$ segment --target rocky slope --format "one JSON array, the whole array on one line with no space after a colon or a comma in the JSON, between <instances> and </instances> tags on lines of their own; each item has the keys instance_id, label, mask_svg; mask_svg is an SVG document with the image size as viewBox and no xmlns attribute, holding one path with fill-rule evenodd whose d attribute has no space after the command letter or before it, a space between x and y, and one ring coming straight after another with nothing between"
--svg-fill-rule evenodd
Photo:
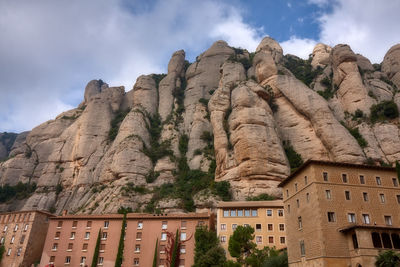
<instances>
[{"instance_id":1,"label":"rocky slope","mask_svg":"<svg viewBox=\"0 0 400 267\"><path fill-rule=\"evenodd\" d=\"M280 44L266 36L254 53L231 47L224 41L216 42L190 65L185 59L185 53L182 49L172 55L166 75L145 75L138 77L131 91L125 92L124 87L110 87L101 80L90 81L86 87L83 102L75 109L67 111L24 134L0 145L0 155L5 159L0 164L0 184L36 183L37 187L28 197L1 201L0 210L29 209L46 209L56 212L66 209L78 213L93 213L114 212L122 206L142 211L176 211L200 209L214 205L216 200L227 197L227 180L234 199L243 199L265 193L277 196L281 194L276 185L304 160L315 159L374 164L391 164L400 159L400 145L398 108L400 104L400 45L393 46L387 53L382 64L371 64L368 59L355 53L346 45L328 46L320 43L316 46L309 61L290 55L284 55Z\"/></svg>"}]
</instances>

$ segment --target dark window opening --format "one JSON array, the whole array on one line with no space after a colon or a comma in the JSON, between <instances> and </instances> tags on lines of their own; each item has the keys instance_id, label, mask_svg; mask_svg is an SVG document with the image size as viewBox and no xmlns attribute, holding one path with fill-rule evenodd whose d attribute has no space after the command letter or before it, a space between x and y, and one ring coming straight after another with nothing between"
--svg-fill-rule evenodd
<instances>
[{"instance_id":1,"label":"dark window opening","mask_svg":"<svg viewBox=\"0 0 400 267\"><path fill-rule=\"evenodd\" d=\"M391 240L390 239L390 235L387 233L382 233L381 235L384 249L385 248L392 248Z\"/></svg>"},{"instance_id":2,"label":"dark window opening","mask_svg":"<svg viewBox=\"0 0 400 267\"><path fill-rule=\"evenodd\" d=\"M354 249L358 249L358 242L356 234L353 234L352 237L353 245Z\"/></svg>"},{"instance_id":3,"label":"dark window opening","mask_svg":"<svg viewBox=\"0 0 400 267\"><path fill-rule=\"evenodd\" d=\"M393 245L395 249L400 249L400 238L398 234L394 233L391 235L392 239Z\"/></svg>"},{"instance_id":4,"label":"dark window opening","mask_svg":"<svg viewBox=\"0 0 400 267\"><path fill-rule=\"evenodd\" d=\"M379 233L374 232L372 233L371 234L372 240L374 248L382 248L382 245Z\"/></svg>"}]
</instances>

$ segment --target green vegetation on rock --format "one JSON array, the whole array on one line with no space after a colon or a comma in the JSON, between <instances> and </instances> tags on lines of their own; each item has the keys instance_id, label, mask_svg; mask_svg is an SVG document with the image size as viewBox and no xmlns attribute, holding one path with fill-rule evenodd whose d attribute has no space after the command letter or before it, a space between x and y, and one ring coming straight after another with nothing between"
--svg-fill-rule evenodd
<instances>
[{"instance_id":1,"label":"green vegetation on rock","mask_svg":"<svg viewBox=\"0 0 400 267\"><path fill-rule=\"evenodd\" d=\"M371 112L370 119L372 123L378 122L379 121L383 121L387 119L393 119L399 117L399 112L396 103L392 100L389 101L384 101L375 105L374 104L371 108Z\"/></svg>"},{"instance_id":2,"label":"green vegetation on rock","mask_svg":"<svg viewBox=\"0 0 400 267\"><path fill-rule=\"evenodd\" d=\"M116 137L119 131L119 129L120 125L126 116L130 111L129 109L125 110L120 110L116 113L114 118L111 120L110 125L110 129L108 135L108 139L111 141L115 140Z\"/></svg>"},{"instance_id":3,"label":"green vegetation on rock","mask_svg":"<svg viewBox=\"0 0 400 267\"><path fill-rule=\"evenodd\" d=\"M290 167L292 172L302 165L303 163L303 161L300 154L297 153L292 146L289 141L284 141L283 144L284 150L287 158L289 162Z\"/></svg>"},{"instance_id":4,"label":"green vegetation on rock","mask_svg":"<svg viewBox=\"0 0 400 267\"><path fill-rule=\"evenodd\" d=\"M300 58L289 55L285 55L284 58L284 66L292 72L295 76L298 79L308 86L310 86L310 85L315 78L323 72L323 70L321 67L317 67L317 68L313 70L311 64L312 59L310 56L308 60L304 60Z\"/></svg>"},{"instance_id":5,"label":"green vegetation on rock","mask_svg":"<svg viewBox=\"0 0 400 267\"><path fill-rule=\"evenodd\" d=\"M36 183L26 183L18 182L16 185L12 186L5 184L4 186L0 186L0 203L3 203L15 198L19 200L28 198L36 189Z\"/></svg>"}]
</instances>

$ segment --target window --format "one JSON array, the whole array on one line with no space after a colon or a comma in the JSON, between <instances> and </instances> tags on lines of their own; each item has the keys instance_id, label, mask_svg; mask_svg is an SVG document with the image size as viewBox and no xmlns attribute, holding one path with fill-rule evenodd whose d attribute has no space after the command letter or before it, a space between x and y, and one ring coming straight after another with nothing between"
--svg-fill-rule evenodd
<instances>
[{"instance_id":1,"label":"window","mask_svg":"<svg viewBox=\"0 0 400 267\"><path fill-rule=\"evenodd\" d=\"M180 253L182 254L186 253L186 246L185 245L181 245L180 248Z\"/></svg>"},{"instance_id":2,"label":"window","mask_svg":"<svg viewBox=\"0 0 400 267\"><path fill-rule=\"evenodd\" d=\"M83 265L86 263L86 257L82 256L81 259L80 263Z\"/></svg>"},{"instance_id":3,"label":"window","mask_svg":"<svg viewBox=\"0 0 400 267\"><path fill-rule=\"evenodd\" d=\"M266 212L266 213L268 217L272 217L272 210L268 209Z\"/></svg>"},{"instance_id":4,"label":"window","mask_svg":"<svg viewBox=\"0 0 400 267\"><path fill-rule=\"evenodd\" d=\"M301 256L305 256L305 245L303 240L301 241L300 242L300 248Z\"/></svg>"},{"instance_id":5,"label":"window","mask_svg":"<svg viewBox=\"0 0 400 267\"><path fill-rule=\"evenodd\" d=\"M108 236L108 232L102 232L102 240L106 240Z\"/></svg>"},{"instance_id":6,"label":"window","mask_svg":"<svg viewBox=\"0 0 400 267\"><path fill-rule=\"evenodd\" d=\"M181 232L180 236L180 240L182 241L186 240L187 236L188 235L184 232Z\"/></svg>"},{"instance_id":7,"label":"window","mask_svg":"<svg viewBox=\"0 0 400 267\"><path fill-rule=\"evenodd\" d=\"M161 240L164 241L167 239L167 234L166 233L162 233L161 236Z\"/></svg>"},{"instance_id":8,"label":"window","mask_svg":"<svg viewBox=\"0 0 400 267\"><path fill-rule=\"evenodd\" d=\"M49 263L53 264L55 260L55 256L51 256L50 258L50 262Z\"/></svg>"},{"instance_id":9,"label":"window","mask_svg":"<svg viewBox=\"0 0 400 267\"><path fill-rule=\"evenodd\" d=\"M256 224L256 231L261 231L261 224Z\"/></svg>"},{"instance_id":10,"label":"window","mask_svg":"<svg viewBox=\"0 0 400 267\"><path fill-rule=\"evenodd\" d=\"M381 235L383 246L384 248L388 248L390 249L392 248L392 244L390 239L390 235L387 233L381 233Z\"/></svg>"},{"instance_id":11,"label":"window","mask_svg":"<svg viewBox=\"0 0 400 267\"><path fill-rule=\"evenodd\" d=\"M279 231L284 231L285 229L285 225L283 224L279 224Z\"/></svg>"},{"instance_id":12,"label":"window","mask_svg":"<svg viewBox=\"0 0 400 267\"><path fill-rule=\"evenodd\" d=\"M138 253L140 252L140 245L136 244L138 245L135 245L135 251L133 252Z\"/></svg>"},{"instance_id":13,"label":"window","mask_svg":"<svg viewBox=\"0 0 400 267\"><path fill-rule=\"evenodd\" d=\"M308 183L308 177L306 176L305 175L304 180L305 185L309 184Z\"/></svg>"},{"instance_id":14,"label":"window","mask_svg":"<svg viewBox=\"0 0 400 267\"><path fill-rule=\"evenodd\" d=\"M52 250L53 251L57 251L58 247L58 243L53 243Z\"/></svg>"},{"instance_id":15,"label":"window","mask_svg":"<svg viewBox=\"0 0 400 267\"><path fill-rule=\"evenodd\" d=\"M68 243L67 251L72 251L73 247L73 243Z\"/></svg>"},{"instance_id":16,"label":"window","mask_svg":"<svg viewBox=\"0 0 400 267\"><path fill-rule=\"evenodd\" d=\"M109 221L104 221L104 228L108 228L109 226Z\"/></svg>"},{"instance_id":17,"label":"window","mask_svg":"<svg viewBox=\"0 0 400 267\"><path fill-rule=\"evenodd\" d=\"M268 231L273 231L273 224L268 224L267 227Z\"/></svg>"},{"instance_id":18,"label":"window","mask_svg":"<svg viewBox=\"0 0 400 267\"><path fill-rule=\"evenodd\" d=\"M57 227L60 228L62 227L63 223L63 221L58 221Z\"/></svg>"},{"instance_id":19,"label":"window","mask_svg":"<svg viewBox=\"0 0 400 267\"><path fill-rule=\"evenodd\" d=\"M323 179L324 181L328 181L328 173L327 172L323 172Z\"/></svg>"},{"instance_id":20,"label":"window","mask_svg":"<svg viewBox=\"0 0 400 267\"><path fill-rule=\"evenodd\" d=\"M15 235L14 237L13 235L10 241L10 244L13 244L15 239Z\"/></svg>"},{"instance_id":21,"label":"window","mask_svg":"<svg viewBox=\"0 0 400 267\"><path fill-rule=\"evenodd\" d=\"M134 258L134 266L139 266L139 258Z\"/></svg>"},{"instance_id":22,"label":"window","mask_svg":"<svg viewBox=\"0 0 400 267\"><path fill-rule=\"evenodd\" d=\"M22 249L20 246L17 250L17 256L20 256L22 251Z\"/></svg>"},{"instance_id":23,"label":"window","mask_svg":"<svg viewBox=\"0 0 400 267\"><path fill-rule=\"evenodd\" d=\"M224 210L223 213L224 218L225 217L229 217L229 210Z\"/></svg>"},{"instance_id":24,"label":"window","mask_svg":"<svg viewBox=\"0 0 400 267\"><path fill-rule=\"evenodd\" d=\"M346 200L350 200L350 191L345 191L345 198Z\"/></svg>"},{"instance_id":25,"label":"window","mask_svg":"<svg viewBox=\"0 0 400 267\"><path fill-rule=\"evenodd\" d=\"M237 224L232 224L232 230L235 231L237 227Z\"/></svg>"},{"instance_id":26,"label":"window","mask_svg":"<svg viewBox=\"0 0 400 267\"><path fill-rule=\"evenodd\" d=\"M55 239L59 239L60 237L60 232L56 232L55 235Z\"/></svg>"},{"instance_id":27,"label":"window","mask_svg":"<svg viewBox=\"0 0 400 267\"><path fill-rule=\"evenodd\" d=\"M329 199L331 199L331 191L329 190L325 190L326 194L326 198Z\"/></svg>"},{"instance_id":28,"label":"window","mask_svg":"<svg viewBox=\"0 0 400 267\"><path fill-rule=\"evenodd\" d=\"M205 225L204 221L198 221L197 225L198 227L201 226Z\"/></svg>"},{"instance_id":29,"label":"window","mask_svg":"<svg viewBox=\"0 0 400 267\"><path fill-rule=\"evenodd\" d=\"M328 212L327 214L328 218L328 222L335 222L336 220L335 213L333 212Z\"/></svg>"},{"instance_id":30,"label":"window","mask_svg":"<svg viewBox=\"0 0 400 267\"><path fill-rule=\"evenodd\" d=\"M397 199L397 201L400 205L400 195L397 195L396 197Z\"/></svg>"},{"instance_id":31,"label":"window","mask_svg":"<svg viewBox=\"0 0 400 267\"><path fill-rule=\"evenodd\" d=\"M342 179L343 183L348 183L348 181L347 174L342 174Z\"/></svg>"},{"instance_id":32,"label":"window","mask_svg":"<svg viewBox=\"0 0 400 267\"><path fill-rule=\"evenodd\" d=\"M256 236L256 243L258 244L262 244L262 236Z\"/></svg>"},{"instance_id":33,"label":"window","mask_svg":"<svg viewBox=\"0 0 400 267\"><path fill-rule=\"evenodd\" d=\"M162 228L163 230L167 229L167 221L162 221Z\"/></svg>"},{"instance_id":34,"label":"window","mask_svg":"<svg viewBox=\"0 0 400 267\"><path fill-rule=\"evenodd\" d=\"M245 210L245 217L250 217L250 210Z\"/></svg>"},{"instance_id":35,"label":"window","mask_svg":"<svg viewBox=\"0 0 400 267\"><path fill-rule=\"evenodd\" d=\"M308 193L306 193L306 200L308 204L310 199L310 194Z\"/></svg>"},{"instance_id":36,"label":"window","mask_svg":"<svg viewBox=\"0 0 400 267\"><path fill-rule=\"evenodd\" d=\"M245 224L242 226L246 227L250 227L250 225L249 224Z\"/></svg>"},{"instance_id":37,"label":"window","mask_svg":"<svg viewBox=\"0 0 400 267\"><path fill-rule=\"evenodd\" d=\"M370 218L368 214L362 214L363 222L365 224L370 224Z\"/></svg>"},{"instance_id":38,"label":"window","mask_svg":"<svg viewBox=\"0 0 400 267\"><path fill-rule=\"evenodd\" d=\"M296 200L297 206L298 209L300 205L299 200L299 199Z\"/></svg>"},{"instance_id":39,"label":"window","mask_svg":"<svg viewBox=\"0 0 400 267\"><path fill-rule=\"evenodd\" d=\"M274 237L273 236L269 236L268 238L268 242L271 244L274 243Z\"/></svg>"},{"instance_id":40,"label":"window","mask_svg":"<svg viewBox=\"0 0 400 267\"><path fill-rule=\"evenodd\" d=\"M363 192L363 199L366 203L368 200L368 193L367 192Z\"/></svg>"},{"instance_id":41,"label":"window","mask_svg":"<svg viewBox=\"0 0 400 267\"><path fill-rule=\"evenodd\" d=\"M243 210L238 210L237 213L238 217L243 217Z\"/></svg>"},{"instance_id":42,"label":"window","mask_svg":"<svg viewBox=\"0 0 400 267\"><path fill-rule=\"evenodd\" d=\"M73 228L77 228L78 221L73 221L72 226Z\"/></svg>"},{"instance_id":43,"label":"window","mask_svg":"<svg viewBox=\"0 0 400 267\"><path fill-rule=\"evenodd\" d=\"M289 196L289 192L290 191L286 190L286 195L288 199Z\"/></svg>"},{"instance_id":44,"label":"window","mask_svg":"<svg viewBox=\"0 0 400 267\"><path fill-rule=\"evenodd\" d=\"M376 177L376 181L377 185L381 185L381 178L380 177Z\"/></svg>"},{"instance_id":45,"label":"window","mask_svg":"<svg viewBox=\"0 0 400 267\"><path fill-rule=\"evenodd\" d=\"M164 254L165 252L165 250L166 246L164 245L160 245L160 254Z\"/></svg>"},{"instance_id":46,"label":"window","mask_svg":"<svg viewBox=\"0 0 400 267\"><path fill-rule=\"evenodd\" d=\"M384 216L385 221L386 225L391 226L392 224L392 217L390 216Z\"/></svg>"},{"instance_id":47,"label":"window","mask_svg":"<svg viewBox=\"0 0 400 267\"><path fill-rule=\"evenodd\" d=\"M290 213L290 205L288 205L287 208L287 212Z\"/></svg>"},{"instance_id":48,"label":"window","mask_svg":"<svg viewBox=\"0 0 400 267\"><path fill-rule=\"evenodd\" d=\"M356 223L356 217L354 213L348 213L348 222L352 223Z\"/></svg>"},{"instance_id":49,"label":"window","mask_svg":"<svg viewBox=\"0 0 400 267\"><path fill-rule=\"evenodd\" d=\"M3 231L4 232L6 232L8 228L7 224L6 226L5 224Z\"/></svg>"},{"instance_id":50,"label":"window","mask_svg":"<svg viewBox=\"0 0 400 267\"><path fill-rule=\"evenodd\" d=\"M365 184L365 179L363 175L361 175L359 176L360 182L360 184Z\"/></svg>"},{"instance_id":51,"label":"window","mask_svg":"<svg viewBox=\"0 0 400 267\"><path fill-rule=\"evenodd\" d=\"M103 265L104 259L103 257L99 257L98 261L98 265Z\"/></svg>"},{"instance_id":52,"label":"window","mask_svg":"<svg viewBox=\"0 0 400 267\"><path fill-rule=\"evenodd\" d=\"M185 259L179 259L179 266L184 266L185 264Z\"/></svg>"},{"instance_id":53,"label":"window","mask_svg":"<svg viewBox=\"0 0 400 267\"><path fill-rule=\"evenodd\" d=\"M165 264L165 259L160 259L160 264L159 262L160 265L158 266L164 266Z\"/></svg>"},{"instance_id":54,"label":"window","mask_svg":"<svg viewBox=\"0 0 400 267\"><path fill-rule=\"evenodd\" d=\"M88 247L88 243L84 243L82 247L82 251L87 251Z\"/></svg>"},{"instance_id":55,"label":"window","mask_svg":"<svg viewBox=\"0 0 400 267\"><path fill-rule=\"evenodd\" d=\"M295 185L295 192L299 191L298 190L298 186L297 183L293 184Z\"/></svg>"},{"instance_id":56,"label":"window","mask_svg":"<svg viewBox=\"0 0 400 267\"><path fill-rule=\"evenodd\" d=\"M396 233L392 233L391 236L394 248L396 249L400 249L400 238L398 234Z\"/></svg>"},{"instance_id":57,"label":"window","mask_svg":"<svg viewBox=\"0 0 400 267\"><path fill-rule=\"evenodd\" d=\"M18 229L18 224L16 224L14 228L14 231L15 233Z\"/></svg>"},{"instance_id":58,"label":"window","mask_svg":"<svg viewBox=\"0 0 400 267\"><path fill-rule=\"evenodd\" d=\"M285 237L280 237L280 244L285 244Z\"/></svg>"},{"instance_id":59,"label":"window","mask_svg":"<svg viewBox=\"0 0 400 267\"><path fill-rule=\"evenodd\" d=\"M25 224L24 231L27 231L29 227L29 224Z\"/></svg>"},{"instance_id":60,"label":"window","mask_svg":"<svg viewBox=\"0 0 400 267\"><path fill-rule=\"evenodd\" d=\"M186 229L187 225L187 221L181 221L181 229Z\"/></svg>"},{"instance_id":61,"label":"window","mask_svg":"<svg viewBox=\"0 0 400 267\"><path fill-rule=\"evenodd\" d=\"M282 209L279 209L278 211L278 215L279 217L283 217L284 213Z\"/></svg>"},{"instance_id":62,"label":"window","mask_svg":"<svg viewBox=\"0 0 400 267\"><path fill-rule=\"evenodd\" d=\"M136 240L141 240L142 236L142 232L137 232L136 235Z\"/></svg>"},{"instance_id":63,"label":"window","mask_svg":"<svg viewBox=\"0 0 400 267\"><path fill-rule=\"evenodd\" d=\"M380 201L381 203L385 203L385 195L383 194L379 194Z\"/></svg>"},{"instance_id":64,"label":"window","mask_svg":"<svg viewBox=\"0 0 400 267\"><path fill-rule=\"evenodd\" d=\"M92 224L92 221L87 221L87 225L86 226L87 228L91 228Z\"/></svg>"},{"instance_id":65,"label":"window","mask_svg":"<svg viewBox=\"0 0 400 267\"><path fill-rule=\"evenodd\" d=\"M3 243L4 245L5 237L1 237L0 242L1 246Z\"/></svg>"},{"instance_id":66,"label":"window","mask_svg":"<svg viewBox=\"0 0 400 267\"><path fill-rule=\"evenodd\" d=\"M220 236L220 239L221 243L225 243L226 241L226 236Z\"/></svg>"},{"instance_id":67,"label":"window","mask_svg":"<svg viewBox=\"0 0 400 267\"><path fill-rule=\"evenodd\" d=\"M392 180L394 187L398 187L399 186L398 181L398 179L396 178L392 178Z\"/></svg>"},{"instance_id":68,"label":"window","mask_svg":"<svg viewBox=\"0 0 400 267\"><path fill-rule=\"evenodd\" d=\"M85 239L89 239L90 237L90 232L85 232Z\"/></svg>"},{"instance_id":69,"label":"window","mask_svg":"<svg viewBox=\"0 0 400 267\"><path fill-rule=\"evenodd\" d=\"M226 229L226 224L221 224L221 226L220 226L222 231L225 231Z\"/></svg>"},{"instance_id":70,"label":"window","mask_svg":"<svg viewBox=\"0 0 400 267\"><path fill-rule=\"evenodd\" d=\"M236 210L230 210L230 216L232 217L236 217Z\"/></svg>"},{"instance_id":71,"label":"window","mask_svg":"<svg viewBox=\"0 0 400 267\"><path fill-rule=\"evenodd\" d=\"M357 249L358 247L358 242L356 234L353 234L352 237L353 245L354 249Z\"/></svg>"},{"instance_id":72,"label":"window","mask_svg":"<svg viewBox=\"0 0 400 267\"><path fill-rule=\"evenodd\" d=\"M71 232L70 237L70 239L75 239L75 232Z\"/></svg>"},{"instance_id":73,"label":"window","mask_svg":"<svg viewBox=\"0 0 400 267\"><path fill-rule=\"evenodd\" d=\"M65 261L66 264L69 264L71 261L71 257L70 256L66 256Z\"/></svg>"},{"instance_id":74,"label":"window","mask_svg":"<svg viewBox=\"0 0 400 267\"><path fill-rule=\"evenodd\" d=\"M252 210L251 209L251 213L253 217L257 217L258 215L258 213L256 209Z\"/></svg>"},{"instance_id":75,"label":"window","mask_svg":"<svg viewBox=\"0 0 400 267\"><path fill-rule=\"evenodd\" d=\"M302 219L300 215L298 218L298 228L301 229L302 229Z\"/></svg>"},{"instance_id":76,"label":"window","mask_svg":"<svg viewBox=\"0 0 400 267\"><path fill-rule=\"evenodd\" d=\"M12 249L10 247L7 252L7 256L10 256L11 255Z\"/></svg>"},{"instance_id":77,"label":"window","mask_svg":"<svg viewBox=\"0 0 400 267\"><path fill-rule=\"evenodd\" d=\"M105 248L106 244L100 244L99 250L100 252L104 252L105 250Z\"/></svg>"},{"instance_id":78,"label":"window","mask_svg":"<svg viewBox=\"0 0 400 267\"><path fill-rule=\"evenodd\" d=\"M137 227L137 229L142 229L143 227L143 222L141 221L139 221Z\"/></svg>"}]
</instances>

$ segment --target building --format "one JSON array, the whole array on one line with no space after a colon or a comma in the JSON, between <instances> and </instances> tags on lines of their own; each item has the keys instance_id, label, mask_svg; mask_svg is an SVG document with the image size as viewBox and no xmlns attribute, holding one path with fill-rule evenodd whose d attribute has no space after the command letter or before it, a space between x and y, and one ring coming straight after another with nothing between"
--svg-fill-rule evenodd
<instances>
[{"instance_id":1,"label":"building","mask_svg":"<svg viewBox=\"0 0 400 267\"><path fill-rule=\"evenodd\" d=\"M266 246L278 249L282 249L286 247L286 230L284 208L282 200L276 200L272 201L253 201L231 202L219 202L217 206L217 234L223 247L227 253L228 258L231 258L228 249L229 239L238 225L244 226L249 225L255 229L255 242L260 250L261 249Z\"/></svg>"},{"instance_id":2,"label":"building","mask_svg":"<svg viewBox=\"0 0 400 267\"><path fill-rule=\"evenodd\" d=\"M55 266L91 266L98 236L100 231L100 240L98 266L113 267L116 259L122 227L123 215L119 214L110 214L108 215L67 215L51 218L40 265L42 267L53 264ZM123 266L152 266L156 244L158 239L158 266L166 266L169 244L171 233L175 238L176 230L179 230L179 235L182 242L180 248L180 266L191 266L194 261L194 234L197 226L204 225L214 227L214 217L211 213L163 214L158 215L129 213L126 220L126 229L123 258Z\"/></svg>"},{"instance_id":3,"label":"building","mask_svg":"<svg viewBox=\"0 0 400 267\"><path fill-rule=\"evenodd\" d=\"M33 264L40 261L40 260L49 223L49 218L54 217L52 214L41 211L20 211L16 212L0 213L0 243L6 247L0 265L2 267L29 267Z\"/></svg>"},{"instance_id":4,"label":"building","mask_svg":"<svg viewBox=\"0 0 400 267\"><path fill-rule=\"evenodd\" d=\"M375 257L383 249L400 249L400 190L399 183L395 169L390 167L385 167L309 160L280 184L282 188L286 215L288 254L290 266L344 266L349 267L374 266Z\"/></svg>"}]
</instances>

